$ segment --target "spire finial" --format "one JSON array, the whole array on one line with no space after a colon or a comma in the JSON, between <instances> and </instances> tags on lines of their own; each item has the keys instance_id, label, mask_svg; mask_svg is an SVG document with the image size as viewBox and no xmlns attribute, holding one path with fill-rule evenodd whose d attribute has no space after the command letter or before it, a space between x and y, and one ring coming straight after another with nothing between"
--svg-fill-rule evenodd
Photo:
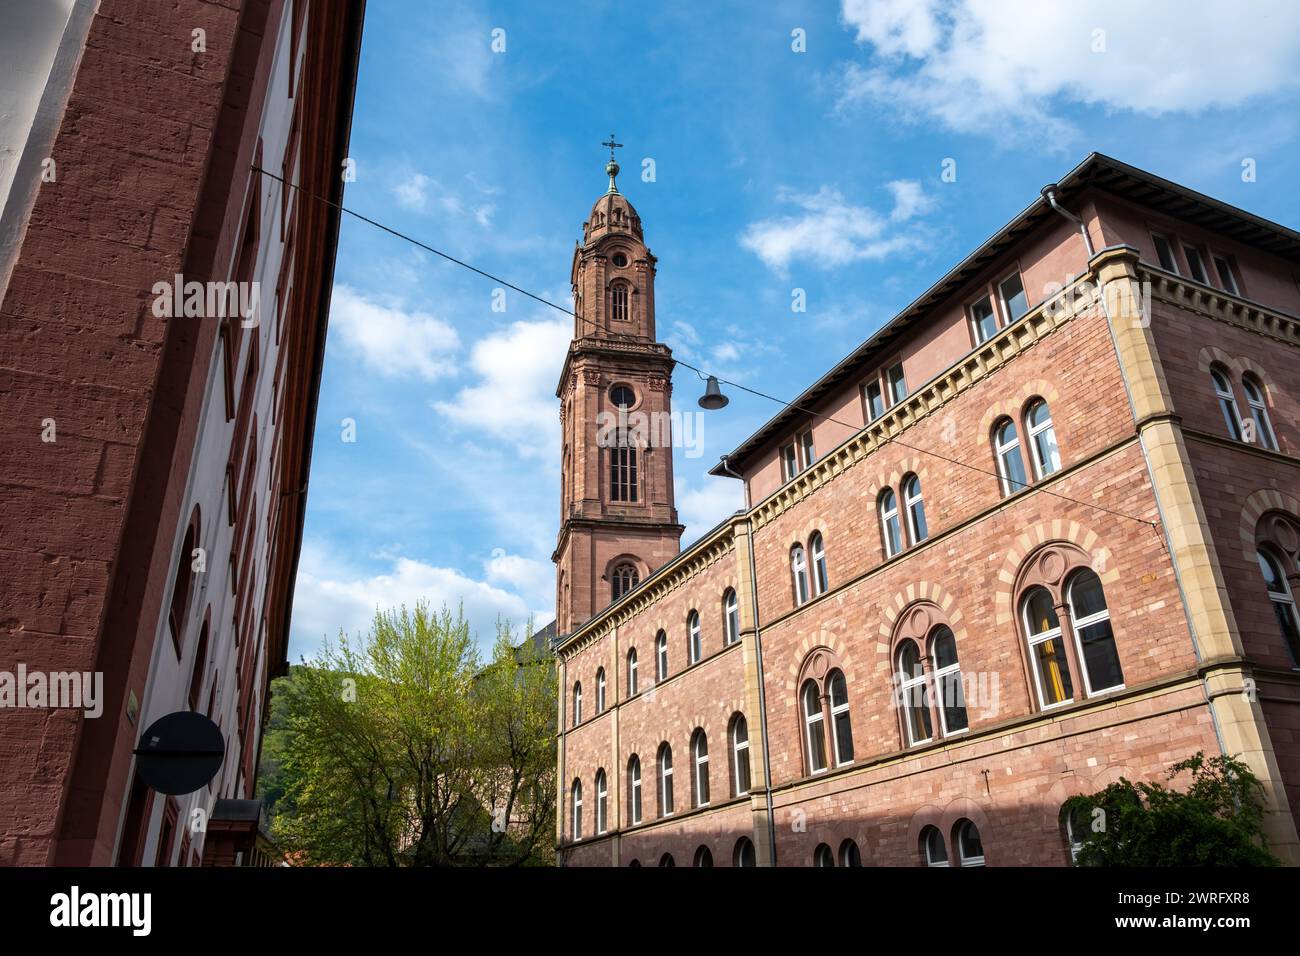
<instances>
[{"instance_id":1,"label":"spire finial","mask_svg":"<svg viewBox=\"0 0 1300 956\"><path fill-rule=\"evenodd\" d=\"M610 136L608 141L600 145L610 147L610 159L605 168L610 180L609 184L608 193L618 193L616 182L616 177L620 170L619 164L617 163L614 150L617 148L622 148L624 145L615 141L615 134L611 132Z\"/></svg>"}]
</instances>

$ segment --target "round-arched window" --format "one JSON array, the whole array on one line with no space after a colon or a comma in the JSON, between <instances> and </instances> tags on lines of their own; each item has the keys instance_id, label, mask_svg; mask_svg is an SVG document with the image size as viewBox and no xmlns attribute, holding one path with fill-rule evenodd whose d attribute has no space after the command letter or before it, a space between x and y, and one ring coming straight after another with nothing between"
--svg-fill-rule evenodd
<instances>
[{"instance_id":1,"label":"round-arched window","mask_svg":"<svg viewBox=\"0 0 1300 956\"><path fill-rule=\"evenodd\" d=\"M628 262L627 256L621 252L613 254L612 261L613 265L620 268L627 267Z\"/></svg>"},{"instance_id":2,"label":"round-arched window","mask_svg":"<svg viewBox=\"0 0 1300 956\"><path fill-rule=\"evenodd\" d=\"M623 409L627 409L634 405L635 401L635 394L631 388L625 385L615 385L610 392L610 398L613 405L618 408Z\"/></svg>"}]
</instances>

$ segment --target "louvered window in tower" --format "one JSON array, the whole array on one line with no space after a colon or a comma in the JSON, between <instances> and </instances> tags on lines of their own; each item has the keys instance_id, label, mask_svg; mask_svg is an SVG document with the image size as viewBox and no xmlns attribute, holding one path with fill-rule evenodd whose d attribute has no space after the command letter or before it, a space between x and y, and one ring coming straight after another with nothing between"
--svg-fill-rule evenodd
<instances>
[{"instance_id":1,"label":"louvered window in tower","mask_svg":"<svg viewBox=\"0 0 1300 956\"><path fill-rule=\"evenodd\" d=\"M609 449L610 461L610 500L615 501L634 502L638 500L637 448L633 445L630 436L621 434L614 446Z\"/></svg>"},{"instance_id":2,"label":"louvered window in tower","mask_svg":"<svg viewBox=\"0 0 1300 956\"><path fill-rule=\"evenodd\" d=\"M626 285L619 284L612 287L612 311L613 319L617 321L628 321L629 317L628 289Z\"/></svg>"}]
</instances>

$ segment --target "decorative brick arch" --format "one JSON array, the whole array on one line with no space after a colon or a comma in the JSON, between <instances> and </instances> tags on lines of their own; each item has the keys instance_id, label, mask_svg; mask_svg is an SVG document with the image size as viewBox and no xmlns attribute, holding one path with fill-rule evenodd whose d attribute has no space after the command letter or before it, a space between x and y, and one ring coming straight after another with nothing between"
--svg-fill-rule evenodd
<instances>
[{"instance_id":1,"label":"decorative brick arch","mask_svg":"<svg viewBox=\"0 0 1300 956\"><path fill-rule=\"evenodd\" d=\"M903 459L888 471L881 469L876 472L869 487L862 492L862 496L869 499L874 507L882 492L888 487L901 496L901 481L906 474L916 474L921 480L923 493L929 481L928 460L925 456L914 456Z\"/></svg>"},{"instance_id":2,"label":"decorative brick arch","mask_svg":"<svg viewBox=\"0 0 1300 956\"><path fill-rule=\"evenodd\" d=\"M1055 519L1037 524L1027 529L1012 542L997 576L998 586L995 598L995 623L999 626L1013 625L1015 618L1015 603L1019 596L1016 587L1027 558L1050 543L1073 545L1087 555L1089 565L1105 586L1118 580L1119 573L1109 549L1101 544L1101 537L1090 528L1074 520Z\"/></svg>"},{"instance_id":3,"label":"decorative brick arch","mask_svg":"<svg viewBox=\"0 0 1300 956\"><path fill-rule=\"evenodd\" d=\"M1271 540L1279 534L1286 535L1286 523L1278 518L1275 523L1283 529L1280 533L1273 527L1261 528L1261 520L1270 512L1281 512L1300 524L1300 500L1276 489L1262 489L1254 492L1247 498L1243 507L1239 524L1243 548L1243 556L1248 563L1254 564L1255 555L1261 536ZM1276 541L1288 552L1296 552L1297 546L1293 543L1289 548L1287 540Z\"/></svg>"},{"instance_id":4,"label":"decorative brick arch","mask_svg":"<svg viewBox=\"0 0 1300 956\"><path fill-rule=\"evenodd\" d=\"M855 680L852 665L851 654L843 641L830 632L820 631L814 636L805 637L791 658L785 690L796 694L807 679L812 678L824 691L824 682L827 674L836 669L843 671L851 686Z\"/></svg>"},{"instance_id":5,"label":"decorative brick arch","mask_svg":"<svg viewBox=\"0 0 1300 956\"><path fill-rule=\"evenodd\" d=\"M918 865L925 866L924 852L920 843L920 835L927 827L932 826L939 830L944 838L946 848L949 852L949 860L953 859L951 849L948 845L949 835L945 833L943 824L945 810L933 804L925 804L917 809L912 815L909 821L907 836L909 851Z\"/></svg>"},{"instance_id":6,"label":"decorative brick arch","mask_svg":"<svg viewBox=\"0 0 1300 956\"><path fill-rule=\"evenodd\" d=\"M1198 354L1197 363L1199 370L1208 375L1212 365L1219 363L1238 375L1240 372L1237 359L1216 346L1207 346L1202 348Z\"/></svg>"},{"instance_id":7,"label":"decorative brick arch","mask_svg":"<svg viewBox=\"0 0 1300 956\"><path fill-rule=\"evenodd\" d=\"M960 866L960 855L957 845L956 836L957 824L963 820L970 820L977 827L982 841L985 845L985 860L989 859L987 838L993 833L992 825L982 807L977 803L965 797L959 797L950 802L941 815L942 824L936 824L943 835L947 846L950 866ZM993 855L993 863L997 861L999 855L996 851Z\"/></svg>"},{"instance_id":8,"label":"decorative brick arch","mask_svg":"<svg viewBox=\"0 0 1300 956\"><path fill-rule=\"evenodd\" d=\"M991 440L993 424L1002 418L1009 417L1016 423L1018 432L1022 430L1023 413L1032 397L1041 397L1048 403L1049 408L1060 401L1060 393L1054 384L1043 379L1023 383L1019 390L991 404L982 416L977 433L978 440L992 453L993 449Z\"/></svg>"},{"instance_id":9,"label":"decorative brick arch","mask_svg":"<svg viewBox=\"0 0 1300 956\"><path fill-rule=\"evenodd\" d=\"M922 581L910 585L894 594L893 598L883 606L878 632L879 640L877 650L892 654L897 622L903 617L903 611L916 604L927 603L936 606L943 614L942 624L947 622L959 639L965 633L961 629L961 612L955 608L955 600L941 585L926 581Z\"/></svg>"},{"instance_id":10,"label":"decorative brick arch","mask_svg":"<svg viewBox=\"0 0 1300 956\"><path fill-rule=\"evenodd\" d=\"M892 696L900 748L906 749L910 745L906 727L907 718L906 709L903 705L902 686L896 674L896 658L900 645L906 641L913 641L920 651L924 664L927 685L931 687L931 696L937 693L931 658L931 638L942 627L950 630L958 648L958 658L966 639L961 613L951 596L939 585L922 582L920 596L907 600L907 590L895 595L895 607L886 607L885 618L892 621L892 626L882 636L885 642L881 645L887 652L886 660L888 679L893 690ZM938 713L932 709L930 718L937 738L940 726ZM901 610L895 610L900 596L905 603Z\"/></svg>"}]
</instances>

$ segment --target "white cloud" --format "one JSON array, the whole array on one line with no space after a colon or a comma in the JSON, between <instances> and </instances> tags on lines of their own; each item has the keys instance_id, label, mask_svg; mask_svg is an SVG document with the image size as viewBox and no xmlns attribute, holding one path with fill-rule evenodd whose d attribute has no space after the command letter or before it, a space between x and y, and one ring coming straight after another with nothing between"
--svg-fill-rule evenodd
<instances>
[{"instance_id":1,"label":"white cloud","mask_svg":"<svg viewBox=\"0 0 1300 956\"><path fill-rule=\"evenodd\" d=\"M737 479L705 476L700 487L690 487L684 479L676 483L676 502L679 519L685 527L682 539L683 548L697 540L726 517L744 506L742 483Z\"/></svg>"},{"instance_id":2,"label":"white cloud","mask_svg":"<svg viewBox=\"0 0 1300 956\"><path fill-rule=\"evenodd\" d=\"M1300 7L1291 0L1260 0L1246 8L1224 8L1222 4L1189 0L1095 0L1091 2L1051 3L1033 0L843 0L842 19L875 54L870 65L850 65L843 75L842 105L866 98L888 104L911 119L933 120L960 132L984 132L1004 140L1032 140L1062 146L1074 129L1053 112L1069 102L1154 115L1236 106L1253 97L1294 90L1300 81Z\"/></svg>"},{"instance_id":3,"label":"white cloud","mask_svg":"<svg viewBox=\"0 0 1300 956\"><path fill-rule=\"evenodd\" d=\"M334 640L341 629L350 635L369 631L376 609L387 610L404 604L409 608L424 599L435 612L445 604L454 614L463 601L464 612L481 649L488 650L495 638L497 619L508 620L517 634L521 634L531 612L530 604L517 593L469 577L456 569L436 566L406 557L391 558L387 572L367 574L334 562L319 543L304 544L295 590L290 661L312 654L323 636ZM547 623L548 619L536 621L537 627Z\"/></svg>"},{"instance_id":4,"label":"white cloud","mask_svg":"<svg viewBox=\"0 0 1300 956\"><path fill-rule=\"evenodd\" d=\"M421 173L416 172L397 183L393 190L400 205L410 209L423 210L427 204L428 196L428 189L431 182L429 177Z\"/></svg>"},{"instance_id":5,"label":"white cloud","mask_svg":"<svg viewBox=\"0 0 1300 956\"><path fill-rule=\"evenodd\" d=\"M934 202L915 181L895 181L886 184L894 199L893 209L884 215L868 207L851 205L837 189L825 185L815 194L787 194L780 197L799 207L800 213L753 222L741 236L741 245L758 255L769 268L784 274L793 260L802 259L824 268L844 265L861 260L876 260L922 246L925 233L909 221L929 210Z\"/></svg>"},{"instance_id":6,"label":"white cloud","mask_svg":"<svg viewBox=\"0 0 1300 956\"><path fill-rule=\"evenodd\" d=\"M395 377L416 375L428 381L455 372L454 353L459 349L459 339L453 326L427 313L408 311L399 304L383 305L369 299L347 285L335 285L329 313L333 344L359 358L363 364L382 375Z\"/></svg>"},{"instance_id":7,"label":"white cloud","mask_svg":"<svg viewBox=\"0 0 1300 956\"><path fill-rule=\"evenodd\" d=\"M478 383L458 391L454 400L434 402L435 409L458 426L507 442L527 458L559 457L558 407L554 391L573 331L570 319L558 318L538 321L519 321L479 341L473 348L469 365L479 378Z\"/></svg>"},{"instance_id":8,"label":"white cloud","mask_svg":"<svg viewBox=\"0 0 1300 956\"><path fill-rule=\"evenodd\" d=\"M496 548L485 562L486 575L489 582L516 590L535 604L545 605L554 601L555 585L555 567L553 563L508 553L503 548Z\"/></svg>"}]
</instances>

